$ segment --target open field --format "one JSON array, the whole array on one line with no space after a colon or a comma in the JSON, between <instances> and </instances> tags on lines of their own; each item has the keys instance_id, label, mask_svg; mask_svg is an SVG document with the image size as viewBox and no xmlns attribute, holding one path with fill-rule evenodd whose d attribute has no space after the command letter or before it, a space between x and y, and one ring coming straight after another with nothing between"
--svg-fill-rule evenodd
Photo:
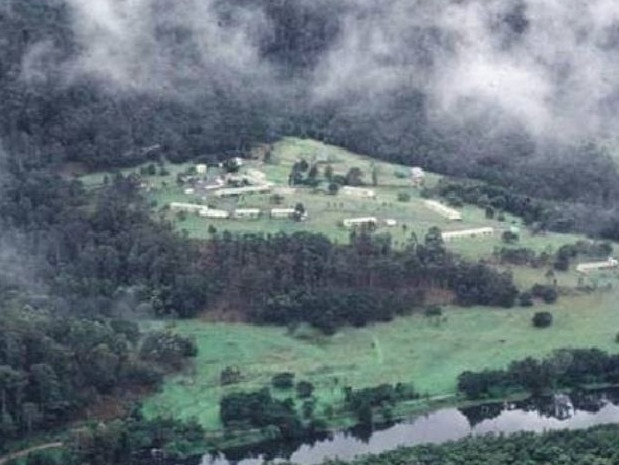
<instances>
[{"instance_id":1,"label":"open field","mask_svg":"<svg viewBox=\"0 0 619 465\"><path fill-rule=\"evenodd\" d=\"M559 348L594 347L617 352L619 346L614 340L619 327L618 290L562 299L554 306L538 305L529 309L448 308L444 313L444 320L440 322L420 315L402 318L390 323L377 324L361 329L345 328L332 337L314 336L305 339L291 335L285 328L255 327L250 325L202 322L179 322L175 328L179 333L195 336L201 349L193 372L169 379L161 392L146 401L144 411L147 416L172 415L186 418L195 416L209 429L218 429L218 403L222 394L236 390L252 390L268 385L272 374L284 371L296 372L296 380L310 380L316 387L320 413L325 404L342 402L341 386L351 385L355 388L399 381L412 382L423 393L438 395L455 393L456 376L462 371L501 367L513 360L529 356L541 356ZM245 379L239 384L223 388L219 386L219 374L225 366L238 366ZM532 313L541 309L553 311L555 319L552 327L545 330L534 329L531 325ZM614 274L611 279L617 284L618 277Z\"/></svg>"}]
</instances>

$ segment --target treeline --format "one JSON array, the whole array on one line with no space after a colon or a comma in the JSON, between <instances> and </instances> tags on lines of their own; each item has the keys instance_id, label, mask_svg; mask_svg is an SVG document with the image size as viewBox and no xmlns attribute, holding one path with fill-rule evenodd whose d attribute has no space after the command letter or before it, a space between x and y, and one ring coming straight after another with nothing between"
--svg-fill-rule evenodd
<instances>
[{"instance_id":1,"label":"treeline","mask_svg":"<svg viewBox=\"0 0 619 465\"><path fill-rule=\"evenodd\" d=\"M37 431L53 429L82 414L85 409L115 395L118 407L131 400L127 394L135 389L153 389L161 382L164 374L171 369L180 367L188 357L195 356L197 346L191 341L168 332L152 333L142 336L136 322L118 319L71 317L62 309L48 303L26 303L16 300L0 308L0 452L8 441L26 437Z\"/></svg>"},{"instance_id":2,"label":"treeline","mask_svg":"<svg viewBox=\"0 0 619 465\"><path fill-rule=\"evenodd\" d=\"M194 85L200 89L179 90L179 95L167 98L143 92L114 92L94 79L76 78L69 80L53 66L74 57L79 51L70 20L70 7L64 3L36 0L14 3L0 12L0 101L4 102L0 122L0 136L9 150L24 153L26 163L37 166L57 166L73 160L95 168L132 165L163 155L174 161L198 157L217 159L247 153L252 143L272 141L287 135L312 137L379 158L456 176L480 179L522 196L563 202L541 214L536 205L527 209L527 218L558 230L582 228L611 239L619 237L614 206L619 195L616 164L604 151L592 145L568 146L557 144L539 144L515 124L510 129L489 137L484 122L438 127L426 117L433 105L424 93L409 86L395 86L386 92L381 90L350 89L333 98L317 103L313 94L316 75L326 53L338 44L352 5L297 0L275 3L267 0L253 1L215 2L213 9L222 28L234 21L231 11L237 7L260 11L269 27L255 38L259 59L270 67L277 92L247 92L253 85L232 79L213 79ZM401 57L421 73L430 68L437 31L429 26L411 26L410 44ZM189 30L172 34L165 28L156 32L157 47L164 50L191 50L192 38ZM38 79L27 79L31 71L27 66L34 50L43 45L49 48L50 64L39 72ZM189 53L176 54L180 65L193 65ZM565 201L583 204L570 208ZM508 17L498 20L509 23Z\"/></svg>"},{"instance_id":3,"label":"treeline","mask_svg":"<svg viewBox=\"0 0 619 465\"><path fill-rule=\"evenodd\" d=\"M326 462L332 465L397 465L401 464L416 465L455 465L484 464L535 465L557 464L568 465L613 465L619 460L619 427L615 425L605 425L586 430L572 431L568 430L554 431L538 434L530 432L498 437L492 435L470 438L438 445L426 445L403 448L377 455L371 455L357 459L351 462L335 461Z\"/></svg>"},{"instance_id":4,"label":"treeline","mask_svg":"<svg viewBox=\"0 0 619 465\"><path fill-rule=\"evenodd\" d=\"M270 431L273 438L300 438L307 437L317 431L324 431L326 427L325 419L331 419L336 411L354 415L358 424L365 427L372 427L377 419L382 422L389 422L393 420L393 409L398 402L419 398L412 384L397 383L396 385L382 384L378 386L358 389L347 386L343 386L344 406L327 405L322 412L316 412L316 399L311 396L311 390L307 389L311 384L306 381L301 381L297 384L296 397L289 396L282 400L281 395L292 388L292 385L286 387L282 386L277 387L279 396L274 397L268 387L252 392L241 392L224 395L220 402L220 419L226 429L236 429L259 428L265 431ZM293 375L288 372L281 375Z\"/></svg>"},{"instance_id":5,"label":"treeline","mask_svg":"<svg viewBox=\"0 0 619 465\"><path fill-rule=\"evenodd\" d=\"M17 459L7 462L7 465L148 465L155 463L180 463L189 458L196 458L187 463L197 463L198 459L206 450L205 431L196 421L183 422L171 419L162 419L144 420L135 412L125 418L107 422L94 423L72 430L60 451L43 451L31 453L24 459Z\"/></svg>"},{"instance_id":6,"label":"treeline","mask_svg":"<svg viewBox=\"0 0 619 465\"><path fill-rule=\"evenodd\" d=\"M203 246L204 269L217 269L214 280L224 302L237 308L246 308L250 319L258 323L288 324L306 321L328 333L343 325L363 326L371 321L387 321L425 303L425 290L442 289L453 295L453 302L462 305L488 305L508 307L513 305L518 292L509 273L501 273L485 265L465 262L445 249L438 229L432 228L420 244L413 239L403 251L393 249L390 236L375 236L364 230L352 233L349 245L335 245L322 235L304 232L272 235L246 234L241 236L224 233L216 236Z\"/></svg>"},{"instance_id":7,"label":"treeline","mask_svg":"<svg viewBox=\"0 0 619 465\"><path fill-rule=\"evenodd\" d=\"M48 173L20 170L16 156L9 161L10 166L0 202L0 224L3 228L3 249L15 249L24 257L32 257L33 269L28 270L29 279L43 282L48 293L62 299L64 307L80 315L96 315L118 313L165 314L184 313L189 308L196 312L204 308L208 300L210 285L197 264L198 247L178 235L169 224L154 220L138 193L137 178L116 176L107 187L95 194L86 192L79 182L67 181ZM14 270L15 277L25 272L17 263Z\"/></svg>"},{"instance_id":8,"label":"treeline","mask_svg":"<svg viewBox=\"0 0 619 465\"><path fill-rule=\"evenodd\" d=\"M485 209L487 218L499 217L503 211L519 217L534 231L541 232L548 230L558 232L581 232L600 239L615 240L619 237L619 229L613 204L606 201L587 203L588 197L599 188L599 184L591 179L591 192L584 186L576 193L559 195L555 197L544 197L534 189L528 190L519 190L512 184L489 183L470 180L460 180L444 178L432 188L426 190L425 194L442 196L454 205L473 204ZM604 199L614 198L607 192L595 196ZM616 168L608 166L608 169L615 173Z\"/></svg>"},{"instance_id":9,"label":"treeline","mask_svg":"<svg viewBox=\"0 0 619 465\"><path fill-rule=\"evenodd\" d=\"M486 370L479 372L466 371L458 376L458 390L469 399L478 399L504 397L510 394L524 391L534 394L540 394L558 388L575 388L591 384L610 383L615 384L619 383L619 355L611 355L597 349L568 349L558 351L543 360L528 358L510 363L506 369L498 370Z\"/></svg>"}]
</instances>

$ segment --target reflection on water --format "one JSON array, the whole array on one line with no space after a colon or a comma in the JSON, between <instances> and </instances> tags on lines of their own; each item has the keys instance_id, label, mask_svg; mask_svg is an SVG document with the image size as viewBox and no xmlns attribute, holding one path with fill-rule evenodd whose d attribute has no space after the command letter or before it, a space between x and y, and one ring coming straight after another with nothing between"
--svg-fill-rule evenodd
<instances>
[{"instance_id":1,"label":"reflection on water","mask_svg":"<svg viewBox=\"0 0 619 465\"><path fill-rule=\"evenodd\" d=\"M463 438L470 435L481 435L491 433L514 433L520 431L540 431L565 428L578 429L606 423L619 423L619 389L577 392L569 395L561 394L545 397L531 398L521 402L509 403L491 403L473 407L441 409L424 416L401 422L378 430L356 429L339 432L310 441L295 443L281 441L265 444L255 447L232 450L216 455L203 456L202 465L260 465L265 460L288 460L303 465L312 465L320 463L330 458L351 459L358 455L383 452L402 446L409 446L427 443L439 443Z\"/></svg>"}]
</instances>

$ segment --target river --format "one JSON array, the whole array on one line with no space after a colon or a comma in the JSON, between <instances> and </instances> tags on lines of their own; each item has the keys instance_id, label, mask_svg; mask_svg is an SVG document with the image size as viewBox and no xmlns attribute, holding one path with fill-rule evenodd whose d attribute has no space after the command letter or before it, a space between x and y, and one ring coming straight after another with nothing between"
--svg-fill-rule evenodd
<instances>
[{"instance_id":1,"label":"river","mask_svg":"<svg viewBox=\"0 0 619 465\"><path fill-rule=\"evenodd\" d=\"M265 460L286 460L303 465L316 465L328 459L338 458L347 460L359 455L382 452L395 449L401 446L412 446L427 443L440 443L473 435L512 433L520 431L542 431L556 429L579 429L607 423L619 423L619 389L608 389L597 391L587 391L577 394L535 398L513 403L492 403L466 408L444 408L420 417L412 418L382 428L371 430L359 428L338 432L309 441L296 443L281 441L207 455L202 458L201 465L260 465Z\"/></svg>"}]
</instances>

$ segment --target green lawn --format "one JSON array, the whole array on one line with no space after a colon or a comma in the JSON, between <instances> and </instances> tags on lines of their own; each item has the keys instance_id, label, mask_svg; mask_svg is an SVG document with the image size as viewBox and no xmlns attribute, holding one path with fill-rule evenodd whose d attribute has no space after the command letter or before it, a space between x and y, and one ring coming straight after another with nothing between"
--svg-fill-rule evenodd
<instances>
[{"instance_id":1,"label":"green lawn","mask_svg":"<svg viewBox=\"0 0 619 465\"><path fill-rule=\"evenodd\" d=\"M147 416L172 415L183 418L196 417L209 429L218 429L218 401L224 392L255 389L268 385L271 375L284 371L296 372L297 380L306 379L315 384L320 405L342 401L341 387L347 385L355 387L371 386L386 382L412 381L421 392L433 395L451 394L455 392L456 377L461 371L503 367L510 361L530 355L541 356L559 348L593 346L612 351L619 349L614 339L619 327L618 291L600 292L563 299L555 306L539 305L531 309L450 308L444 312L445 319L440 323L419 315L402 318L390 323L378 324L362 329L343 329L334 336L302 339L289 334L286 329L199 321L179 322L175 329L181 334L196 336L201 351L191 373L170 378L161 392L146 400L144 411ZM245 380L237 386L222 388L218 384L219 375L224 366L239 366ZM555 318L554 326L545 330L533 329L530 322L533 311L551 310ZM617 283L616 275L611 279Z\"/></svg>"}]
</instances>

